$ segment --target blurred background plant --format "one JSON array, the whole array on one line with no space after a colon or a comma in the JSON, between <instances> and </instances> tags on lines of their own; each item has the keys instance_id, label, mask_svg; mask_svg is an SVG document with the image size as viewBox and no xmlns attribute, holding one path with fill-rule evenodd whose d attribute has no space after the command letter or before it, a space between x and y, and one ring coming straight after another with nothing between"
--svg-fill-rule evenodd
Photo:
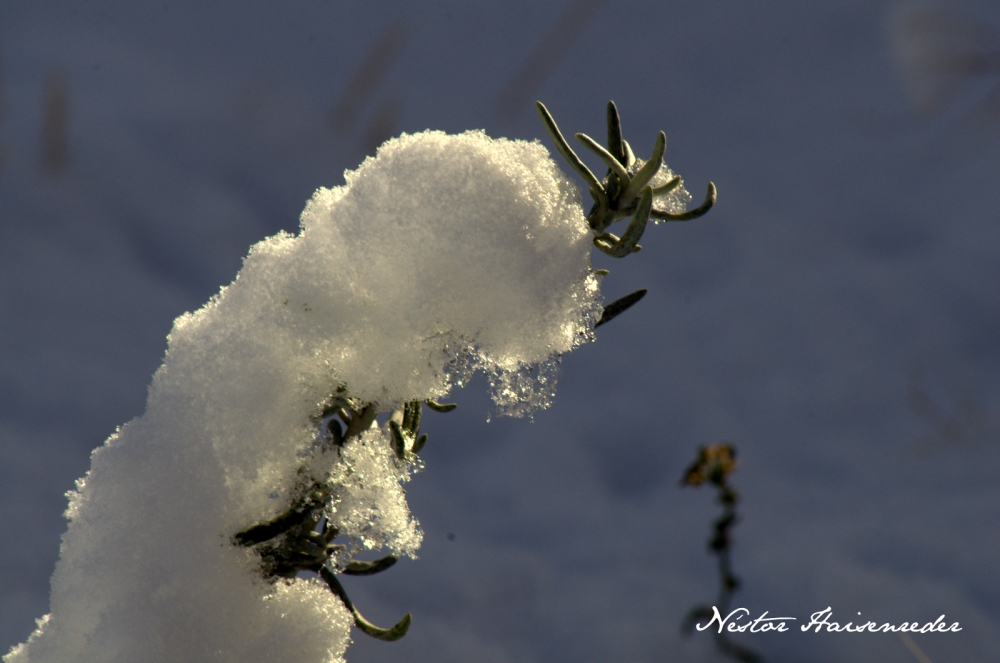
<instances>
[{"instance_id":1,"label":"blurred background plant","mask_svg":"<svg viewBox=\"0 0 1000 663\"><path fill-rule=\"evenodd\" d=\"M945 451L974 453L982 450L985 445L996 445L1000 439L1000 421L984 402L976 385L971 383L968 369L953 359L947 360L939 353L926 352L923 357L910 359L906 368L906 404L932 431L920 435L912 444L913 454L924 456Z\"/></svg>"},{"instance_id":2,"label":"blurred background plant","mask_svg":"<svg viewBox=\"0 0 1000 663\"><path fill-rule=\"evenodd\" d=\"M889 42L891 57L912 98L918 119L925 122L942 118L952 124L954 132L969 133L974 140L994 140L1000 136L1000 30L987 22L968 16L954 6L926 3L901 4L889 17Z\"/></svg>"},{"instance_id":3,"label":"blurred background plant","mask_svg":"<svg viewBox=\"0 0 1000 663\"><path fill-rule=\"evenodd\" d=\"M716 608L724 620L730 614L732 596L740 586L740 581L732 569L732 556L733 542L731 530L740 521L736 510L740 499L739 493L730 485L729 479L738 467L735 445L726 442L700 447L696 458L685 472L679 484L683 487L697 487L708 483L716 489L718 502L724 511L713 523L713 532L708 543L709 551L718 557L719 590L715 605L697 605L689 611L683 622L682 632L690 636L698 623L711 621ZM746 663L762 663L764 659L753 650L732 641L726 629L712 626L711 630L718 650L727 656Z\"/></svg>"},{"instance_id":4,"label":"blurred background plant","mask_svg":"<svg viewBox=\"0 0 1000 663\"><path fill-rule=\"evenodd\" d=\"M6 107L4 95L4 74L3 49L2 41L0 42L0 132L2 132L4 117L6 113ZM5 151L3 141L0 139L0 175L2 177L5 159Z\"/></svg>"},{"instance_id":5,"label":"blurred background plant","mask_svg":"<svg viewBox=\"0 0 1000 663\"><path fill-rule=\"evenodd\" d=\"M64 174L69 165L69 144L70 97L68 75L60 70L51 70L46 74L43 96L44 104L43 108L40 152L42 172L46 175L55 179Z\"/></svg>"}]
</instances>

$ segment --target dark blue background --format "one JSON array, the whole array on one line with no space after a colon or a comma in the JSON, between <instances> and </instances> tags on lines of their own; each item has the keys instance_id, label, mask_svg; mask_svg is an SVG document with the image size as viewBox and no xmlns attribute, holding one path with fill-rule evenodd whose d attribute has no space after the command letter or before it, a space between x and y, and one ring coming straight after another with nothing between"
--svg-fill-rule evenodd
<instances>
[{"instance_id":1,"label":"dark blue background","mask_svg":"<svg viewBox=\"0 0 1000 663\"><path fill-rule=\"evenodd\" d=\"M145 387L160 361L173 317L198 307L234 277L250 244L281 229L296 231L298 214L316 186L334 186L387 136L431 128L549 141L529 102L542 98L565 131L603 137L604 105L614 98L633 148L646 156L658 129L668 133L667 160L699 201L709 179L719 185L719 205L703 220L648 229L642 253L619 262L597 254L609 299L646 286L647 299L598 333L598 342L565 356L555 407L528 420L486 419L490 409L482 379L455 396L457 412L425 418L427 470L409 488L410 503L427 534L420 560L347 586L366 616L381 625L413 611L411 634L395 645L356 636L351 661L704 661L716 657L708 635L681 639L678 626L688 608L714 599L718 580L704 543L718 509L709 490L680 489L677 482L699 445L726 439L737 444L742 465L733 479L743 498L733 563L744 584L733 605L800 618L831 605L838 620L931 621L944 612L962 633L913 636L932 661L986 661L1000 649L998 446L1000 439L1000 188L997 183L999 117L990 103L998 71L976 69L941 109L921 114L893 63L888 27L895 5L869 2L615 2L501 3L33 2L9 0L1 4L0 214L0 651L25 639L47 609L49 577L57 558L66 491L87 471L89 451L144 408ZM898 636L794 633L740 637L772 661L914 661ZM985 0L951 4L945 13L980 22L987 50L1000 10ZM372 49L386 33L401 47L373 57ZM155 521L136 537L157 537Z\"/></svg>"}]
</instances>

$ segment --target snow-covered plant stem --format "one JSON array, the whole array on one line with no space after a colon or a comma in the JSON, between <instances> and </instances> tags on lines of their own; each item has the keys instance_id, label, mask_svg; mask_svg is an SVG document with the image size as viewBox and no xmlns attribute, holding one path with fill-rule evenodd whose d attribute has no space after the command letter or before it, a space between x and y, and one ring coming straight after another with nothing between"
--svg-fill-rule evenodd
<instances>
[{"instance_id":1,"label":"snow-covered plant stem","mask_svg":"<svg viewBox=\"0 0 1000 663\"><path fill-rule=\"evenodd\" d=\"M389 140L336 189L319 188L303 210L299 234L280 233L253 246L235 280L198 311L178 317L168 338L168 351L150 386L146 412L121 428L92 454L91 469L69 495L68 526L52 582L51 609L31 638L4 657L5 663L147 663L190 661L313 663L342 661L353 623L367 634L392 641L406 633L411 616L384 630L364 620L335 576L378 573L419 548L423 535L408 509L402 484L423 467L418 454L428 438L419 432L422 406L445 410L437 402L478 370L486 373L498 411L518 417L551 404L561 355L594 338L594 329L638 301L640 292L601 308L599 282L607 272L590 268L591 245L618 258L636 251L647 220L686 220L706 212L714 200L714 186L702 207L686 213L687 192L662 161L662 133L648 163L634 158L610 104L608 149L578 135L610 168L600 182L569 148L544 106L538 107L561 154L585 177L596 203L585 216L578 191L540 143L488 138L482 131L452 136L430 131ZM612 222L633 217L621 239L605 231ZM355 559L359 553L383 549L389 554L372 561Z\"/></svg>"},{"instance_id":2,"label":"snow-covered plant stem","mask_svg":"<svg viewBox=\"0 0 1000 663\"><path fill-rule=\"evenodd\" d=\"M336 572L351 575L372 575L388 569L398 561L398 555L388 555L372 561L351 560L338 565L335 556L346 551L347 545L331 543L341 532L323 512L330 507L337 486L331 485L329 472L317 479L307 463L299 469L299 479L289 509L268 522L258 524L233 536L233 544L240 546L254 546L261 559L261 574L266 580L295 578L299 572L308 571L319 575L352 615L355 625L366 634L387 641L396 640L404 636L411 622L411 615L407 614L391 628L379 628L365 619L353 603L336 577ZM326 433L313 453L340 453L340 449L373 426L378 406L373 403L358 405L345 396L346 388L342 386L324 409L317 424L325 423ZM398 462L408 462L423 448L428 436L419 434L422 405L420 401L411 401L395 411L388 421L391 445ZM436 411L447 412L455 408L455 404L440 404L428 399L427 405Z\"/></svg>"}]
</instances>

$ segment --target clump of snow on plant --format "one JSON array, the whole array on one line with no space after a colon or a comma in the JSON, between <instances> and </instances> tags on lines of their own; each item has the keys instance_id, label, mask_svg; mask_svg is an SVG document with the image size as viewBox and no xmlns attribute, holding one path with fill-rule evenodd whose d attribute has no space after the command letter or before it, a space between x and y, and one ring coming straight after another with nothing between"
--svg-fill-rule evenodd
<instances>
[{"instance_id":1,"label":"clump of snow on plant","mask_svg":"<svg viewBox=\"0 0 1000 663\"><path fill-rule=\"evenodd\" d=\"M678 187L667 193L654 196L653 201L653 209L673 213L681 213L686 211L687 205L692 200L692 196L683 186L683 179ZM657 173L651 179L648 185L654 188L661 186L673 179L677 175L666 164L662 164ZM633 174L639 170L645 162L637 158L630 170ZM654 224L662 223L661 219L653 219Z\"/></svg>"},{"instance_id":2,"label":"clump of snow on plant","mask_svg":"<svg viewBox=\"0 0 1000 663\"><path fill-rule=\"evenodd\" d=\"M415 519L411 517L404 495L399 489L400 484L410 480L411 472L416 469L411 462L398 462L391 448L389 434L386 427L367 431L360 439L349 441L340 452L340 462L334 463L327 481L333 488L332 500L324 513L331 523L335 523L342 534L351 538L356 544L347 550L348 554L365 549L371 550L386 547L392 554L413 556L422 541L422 533ZM328 452L332 457L337 452Z\"/></svg>"},{"instance_id":3,"label":"clump of snow on plant","mask_svg":"<svg viewBox=\"0 0 1000 663\"><path fill-rule=\"evenodd\" d=\"M421 540L400 486L413 468L391 456L385 429L375 428L322 458L315 450L320 414L339 386L356 402L376 403L384 413L409 400L441 397L476 369L487 371L500 408L519 414L550 402L557 356L590 339L599 308L597 281L589 267L591 239L576 190L540 144L492 139L477 131L456 136L427 132L391 140L357 170L346 174L346 186L318 190L303 211L299 235L280 234L254 245L235 281L199 310L176 319L164 362L153 378L144 415L124 425L92 454L91 470L70 494L69 525L52 582L51 610L31 639L3 658L8 663L156 663L162 661L316 662L340 660L349 641L351 618L338 599L317 580L263 581L255 551L232 545L235 534L288 510L303 463L327 473L335 488L327 515L360 548L384 547L411 555Z\"/></svg>"}]
</instances>

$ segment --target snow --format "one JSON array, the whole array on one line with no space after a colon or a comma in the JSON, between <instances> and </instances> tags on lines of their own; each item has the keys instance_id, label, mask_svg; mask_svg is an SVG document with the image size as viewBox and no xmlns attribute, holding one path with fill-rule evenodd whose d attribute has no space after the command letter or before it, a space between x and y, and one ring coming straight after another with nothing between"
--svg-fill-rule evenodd
<instances>
[{"instance_id":1,"label":"snow","mask_svg":"<svg viewBox=\"0 0 1000 663\"><path fill-rule=\"evenodd\" d=\"M387 413L407 401L443 397L477 370L487 372L499 411L519 416L551 403L560 355L593 338L593 325L600 313L598 278L590 269L591 236L577 192L540 143L492 139L477 131L455 136L426 132L392 139L334 189L319 189L303 210L299 235L279 234L254 245L236 279L200 309L175 320L164 362L152 379L145 414L122 427L93 453L90 471L69 494L68 525L52 584L51 609L29 641L3 658L6 663L218 661L339 661L348 645L352 618L336 597L317 579L265 582L253 551L233 545L233 535L286 511L301 466L334 488L326 516L351 539L345 555L378 548L413 556L422 538L401 486L421 464L415 456L401 460L390 451L388 425L375 426L336 453L316 449L322 410L339 387L350 397Z\"/></svg>"}]
</instances>

